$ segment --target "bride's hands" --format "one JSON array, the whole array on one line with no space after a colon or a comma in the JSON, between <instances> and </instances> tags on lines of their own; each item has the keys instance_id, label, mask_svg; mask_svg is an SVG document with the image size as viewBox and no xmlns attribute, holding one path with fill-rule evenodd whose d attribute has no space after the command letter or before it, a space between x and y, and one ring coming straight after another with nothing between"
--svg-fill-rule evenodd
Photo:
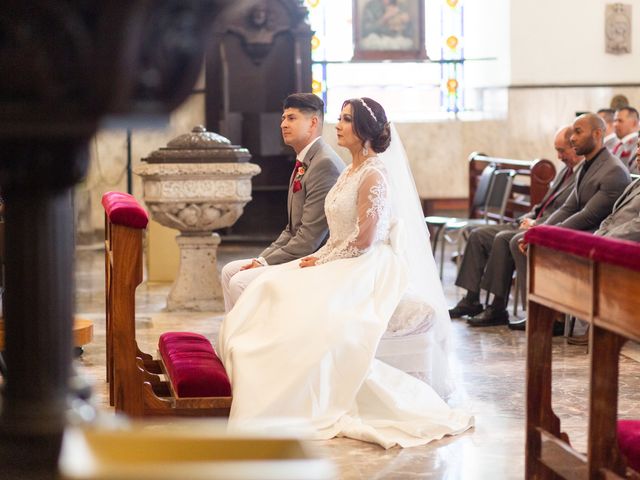
<instances>
[{"instance_id":1,"label":"bride's hands","mask_svg":"<svg viewBox=\"0 0 640 480\"><path fill-rule=\"evenodd\" d=\"M301 259L299 266L302 268L308 267L315 266L318 259L317 257L310 256Z\"/></svg>"}]
</instances>

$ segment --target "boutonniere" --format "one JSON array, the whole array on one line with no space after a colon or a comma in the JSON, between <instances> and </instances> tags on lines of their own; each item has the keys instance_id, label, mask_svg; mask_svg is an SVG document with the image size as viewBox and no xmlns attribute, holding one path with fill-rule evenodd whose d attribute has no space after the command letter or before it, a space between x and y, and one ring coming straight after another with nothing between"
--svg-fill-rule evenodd
<instances>
[{"instance_id":1,"label":"boutonniere","mask_svg":"<svg viewBox=\"0 0 640 480\"><path fill-rule=\"evenodd\" d=\"M302 186L301 185L301 180L306 171L307 167L306 165L302 164L296 170L295 176L293 182L293 193L295 193L300 190L301 190Z\"/></svg>"}]
</instances>

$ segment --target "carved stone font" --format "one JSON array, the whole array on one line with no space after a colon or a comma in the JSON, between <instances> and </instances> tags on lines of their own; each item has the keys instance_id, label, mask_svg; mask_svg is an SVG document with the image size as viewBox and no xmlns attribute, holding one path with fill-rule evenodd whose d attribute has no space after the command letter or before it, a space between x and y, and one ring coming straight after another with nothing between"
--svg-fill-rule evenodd
<instances>
[{"instance_id":1,"label":"carved stone font","mask_svg":"<svg viewBox=\"0 0 640 480\"><path fill-rule=\"evenodd\" d=\"M166 307L170 311L214 311L223 309L221 288L216 264L219 235L212 231L233 225L242 214L244 205L251 200L251 178L259 173L260 169L257 165L247 162L250 156L247 150L230 144L228 140L199 126L190 133L179 137L169 142L167 147L154 152L133 171L143 178L144 198L153 219L163 225L180 231L177 241L180 251L180 265L178 275L169 294Z\"/></svg>"}]
</instances>

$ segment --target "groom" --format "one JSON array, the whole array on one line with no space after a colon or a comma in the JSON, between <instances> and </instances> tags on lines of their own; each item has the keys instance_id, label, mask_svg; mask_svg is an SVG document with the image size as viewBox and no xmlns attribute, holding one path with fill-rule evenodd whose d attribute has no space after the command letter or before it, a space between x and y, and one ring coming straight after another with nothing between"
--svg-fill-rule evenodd
<instances>
[{"instance_id":1,"label":"groom","mask_svg":"<svg viewBox=\"0 0 640 480\"><path fill-rule=\"evenodd\" d=\"M296 163L289 182L288 201L288 223L278 238L256 258L232 261L223 267L221 277L226 312L229 312L248 284L256 277L268 270L268 266L276 265L307 256L316 251L326 238L328 230L324 209L325 196L334 184L345 165L334 151L321 138L323 123L324 102L315 94L305 93L297 93L288 96L284 101L281 128L284 143L292 147L296 154Z\"/></svg>"}]
</instances>

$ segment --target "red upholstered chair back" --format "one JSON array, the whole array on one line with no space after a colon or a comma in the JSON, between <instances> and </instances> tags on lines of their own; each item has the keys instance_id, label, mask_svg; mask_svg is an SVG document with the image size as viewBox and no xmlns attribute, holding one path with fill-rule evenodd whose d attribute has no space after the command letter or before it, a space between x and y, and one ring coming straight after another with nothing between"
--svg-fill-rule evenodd
<instances>
[{"instance_id":1,"label":"red upholstered chair back","mask_svg":"<svg viewBox=\"0 0 640 480\"><path fill-rule=\"evenodd\" d=\"M102 198L102 202L108 222L132 228L142 229L146 228L148 221L148 215L133 196L129 194L121 192L106 192Z\"/></svg>"}]
</instances>

